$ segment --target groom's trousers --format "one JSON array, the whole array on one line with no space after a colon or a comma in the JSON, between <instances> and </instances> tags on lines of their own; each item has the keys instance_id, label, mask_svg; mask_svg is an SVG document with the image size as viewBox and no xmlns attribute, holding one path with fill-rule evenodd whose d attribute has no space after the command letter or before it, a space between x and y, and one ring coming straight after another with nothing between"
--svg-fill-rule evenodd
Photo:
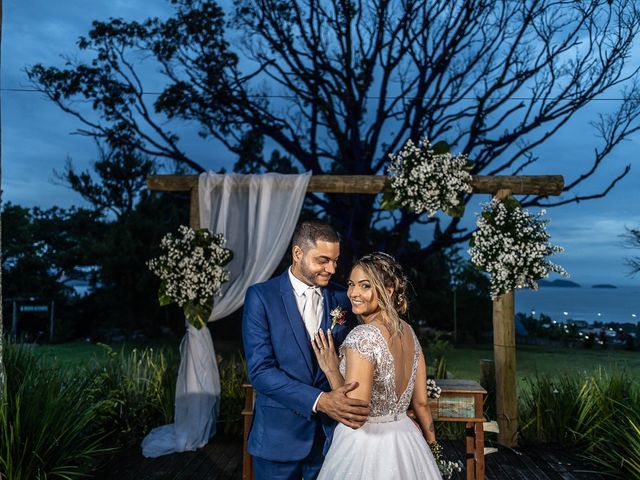
<instances>
[{"instance_id":1,"label":"groom's trousers","mask_svg":"<svg viewBox=\"0 0 640 480\"><path fill-rule=\"evenodd\" d=\"M325 443L326 438L322 428L318 425L315 436L313 445L310 452L304 459L290 462L279 462L266 460L258 457L253 456L254 472L254 476L255 480L299 480L303 478L306 480L315 480L318 475L324 460L323 448Z\"/></svg>"}]
</instances>

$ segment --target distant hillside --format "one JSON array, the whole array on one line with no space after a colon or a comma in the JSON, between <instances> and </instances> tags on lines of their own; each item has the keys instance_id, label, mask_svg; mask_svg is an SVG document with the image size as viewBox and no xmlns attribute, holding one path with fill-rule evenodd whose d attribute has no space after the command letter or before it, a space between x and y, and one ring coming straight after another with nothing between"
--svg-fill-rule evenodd
<instances>
[{"instance_id":1,"label":"distant hillside","mask_svg":"<svg viewBox=\"0 0 640 480\"><path fill-rule=\"evenodd\" d=\"M610 284L596 284L598 285L593 285L592 288L598 288L609 289L613 289L618 288L617 286Z\"/></svg>"},{"instance_id":2,"label":"distant hillside","mask_svg":"<svg viewBox=\"0 0 640 480\"><path fill-rule=\"evenodd\" d=\"M540 280L538 283L540 287L557 287L572 288L581 287L581 285L575 282L567 280L557 279L552 281L544 280Z\"/></svg>"}]
</instances>

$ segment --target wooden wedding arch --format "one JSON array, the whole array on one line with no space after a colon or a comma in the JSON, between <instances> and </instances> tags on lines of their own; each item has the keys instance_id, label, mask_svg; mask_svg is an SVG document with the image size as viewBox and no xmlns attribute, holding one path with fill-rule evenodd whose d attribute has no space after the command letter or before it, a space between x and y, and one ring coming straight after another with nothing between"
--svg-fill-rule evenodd
<instances>
[{"instance_id":1,"label":"wooden wedding arch","mask_svg":"<svg viewBox=\"0 0 640 480\"><path fill-rule=\"evenodd\" d=\"M515 310L514 292L510 291L493 301L493 326L497 421L499 426L498 443L511 447L517 446L518 420L517 415L516 378ZM546 176L473 176L472 181L473 194L489 194L503 200L510 195L533 195L559 196L564 188L564 178L558 174ZM382 192L387 180L385 176L331 175L313 175L309 182L306 192L358 194L377 194ZM158 175L148 177L147 185L150 190L159 191L175 191L190 192L190 225L194 228L199 228L199 207L198 176Z\"/></svg>"}]
</instances>

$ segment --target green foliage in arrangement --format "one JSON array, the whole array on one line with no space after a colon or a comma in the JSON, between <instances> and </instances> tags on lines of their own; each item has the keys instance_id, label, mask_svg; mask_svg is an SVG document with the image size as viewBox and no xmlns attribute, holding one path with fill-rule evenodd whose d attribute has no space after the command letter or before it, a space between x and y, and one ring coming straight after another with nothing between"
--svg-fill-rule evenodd
<instances>
[{"instance_id":1,"label":"green foliage in arrangement","mask_svg":"<svg viewBox=\"0 0 640 480\"><path fill-rule=\"evenodd\" d=\"M91 384L90 377L69 378L63 370L49 367L35 357L28 347L17 346L5 341L3 352L8 382L4 386L4 400L0 405L0 478L8 480L39 479L72 479L84 477L100 462L111 449L104 446L102 432L91 427L97 416L96 404L91 401L88 395Z\"/></svg>"},{"instance_id":2,"label":"green foliage in arrangement","mask_svg":"<svg viewBox=\"0 0 640 480\"><path fill-rule=\"evenodd\" d=\"M521 392L519 410L522 440L531 442L556 443L583 452L583 456L592 463L599 466L615 477L620 479L639 478L640 466L640 386L626 370L605 371L600 370L590 374L567 374L559 376L537 376L527 381L529 387Z\"/></svg>"},{"instance_id":3,"label":"green foliage in arrangement","mask_svg":"<svg viewBox=\"0 0 640 480\"><path fill-rule=\"evenodd\" d=\"M93 372L89 371L88 376L93 378L91 396L98 408L96 422L98 430L109 431L110 444L118 448L136 445L153 428L173 421L176 380L179 360L168 350L143 349L139 351L135 349L128 355L123 351L117 352L107 345L102 345L108 360Z\"/></svg>"},{"instance_id":4,"label":"green foliage in arrangement","mask_svg":"<svg viewBox=\"0 0 640 480\"><path fill-rule=\"evenodd\" d=\"M221 361L219 370L221 385L221 402L218 420L218 431L227 435L241 436L243 432L243 422L241 413L244 406L245 390L242 386L246 381L246 363L241 354L238 359L234 356L227 360Z\"/></svg>"}]
</instances>

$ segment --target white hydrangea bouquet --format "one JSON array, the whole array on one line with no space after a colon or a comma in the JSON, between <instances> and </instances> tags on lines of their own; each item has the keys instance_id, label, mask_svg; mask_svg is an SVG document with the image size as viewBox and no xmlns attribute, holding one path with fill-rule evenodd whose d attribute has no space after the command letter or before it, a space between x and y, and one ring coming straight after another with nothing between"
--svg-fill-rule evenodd
<instances>
[{"instance_id":1,"label":"white hydrangea bouquet","mask_svg":"<svg viewBox=\"0 0 640 480\"><path fill-rule=\"evenodd\" d=\"M563 248L549 243L549 235L545 229L549 221L541 218L547 212L543 210L536 215L532 215L521 207L515 199L510 197L502 201L494 198L490 203L483 205L483 211L478 217L476 230L472 236L468 252L474 265L491 274L490 287L492 299L516 288L527 288L538 289L537 280L547 277L552 271L566 277L568 273L560 266L549 261L547 257L555 253L564 252Z\"/></svg>"},{"instance_id":2,"label":"white hydrangea bouquet","mask_svg":"<svg viewBox=\"0 0 640 480\"><path fill-rule=\"evenodd\" d=\"M160 246L163 254L147 263L151 271L159 277L161 281L158 295L160 305L164 306L176 302L183 310L187 321L199 329L205 325L212 311L214 296L219 293L222 284L229 280L229 272L223 268L232 260L232 251L224 247L225 239L222 234L212 234L206 229L195 230L186 226L179 226L177 237L170 232L162 238Z\"/></svg>"},{"instance_id":3,"label":"white hydrangea bouquet","mask_svg":"<svg viewBox=\"0 0 640 480\"><path fill-rule=\"evenodd\" d=\"M439 142L432 146L426 137L416 145L409 139L397 155L390 155L390 163L387 170L389 181L389 187L384 193L381 207L387 209L404 208L418 214L425 212L432 217L439 209L452 216L461 216L464 212L463 194L472 192L471 182L472 178L469 172L471 165L465 155L452 155L446 142Z\"/></svg>"}]
</instances>

